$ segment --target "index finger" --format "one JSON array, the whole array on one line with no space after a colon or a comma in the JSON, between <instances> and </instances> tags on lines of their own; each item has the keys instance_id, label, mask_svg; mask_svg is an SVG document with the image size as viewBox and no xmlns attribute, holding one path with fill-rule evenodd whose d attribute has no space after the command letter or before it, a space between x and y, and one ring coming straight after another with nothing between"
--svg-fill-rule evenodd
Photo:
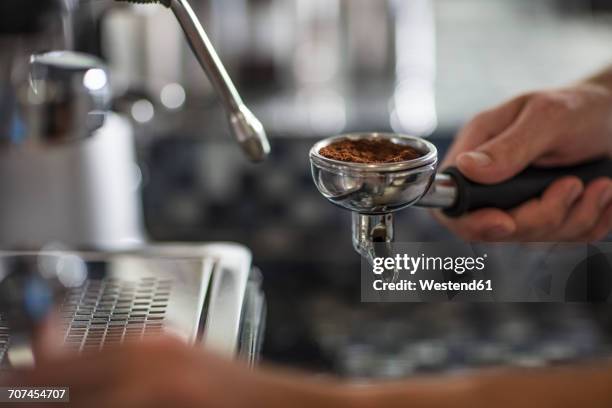
<instances>
[{"instance_id":1,"label":"index finger","mask_svg":"<svg viewBox=\"0 0 612 408\"><path fill-rule=\"evenodd\" d=\"M525 106L530 95L526 94L515 98L492 109L484 111L479 114L475 117L460 131L453 144L449 150L441 166L442 169L454 164L455 158L461 153L473 150L493 138L502 133L516 121Z\"/></svg>"}]
</instances>

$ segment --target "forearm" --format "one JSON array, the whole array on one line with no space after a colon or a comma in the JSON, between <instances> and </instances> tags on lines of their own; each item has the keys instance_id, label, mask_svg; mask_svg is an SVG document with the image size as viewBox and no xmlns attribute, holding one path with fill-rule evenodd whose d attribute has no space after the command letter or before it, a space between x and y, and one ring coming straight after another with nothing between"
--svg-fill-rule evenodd
<instances>
[{"instance_id":1,"label":"forearm","mask_svg":"<svg viewBox=\"0 0 612 408\"><path fill-rule=\"evenodd\" d=\"M600 72L590 77L583 81L583 83L595 84L603 87L612 92L612 65L611 65Z\"/></svg>"},{"instance_id":2,"label":"forearm","mask_svg":"<svg viewBox=\"0 0 612 408\"><path fill-rule=\"evenodd\" d=\"M608 118L612 117L612 66L609 67L594 75L580 82L578 85L587 87L593 91L591 95L598 95L598 97L593 99L593 106L592 111L597 113L601 119L594 122L602 125L599 131L599 135L603 143L602 152L608 151L608 156L612 157L612 121Z\"/></svg>"},{"instance_id":3,"label":"forearm","mask_svg":"<svg viewBox=\"0 0 612 408\"><path fill-rule=\"evenodd\" d=\"M511 408L523 406L532 406L540 408L555 408L587 406L593 408L612 407L612 365L597 367L576 367L557 369L520 370L488 372L468 376L425 379L387 385L356 388L349 393L351 404L346 405L357 408L371 408L382 406L389 408L411 407L416 408L439 408L451 406L455 408L483 408L493 406L500 408Z\"/></svg>"}]
</instances>

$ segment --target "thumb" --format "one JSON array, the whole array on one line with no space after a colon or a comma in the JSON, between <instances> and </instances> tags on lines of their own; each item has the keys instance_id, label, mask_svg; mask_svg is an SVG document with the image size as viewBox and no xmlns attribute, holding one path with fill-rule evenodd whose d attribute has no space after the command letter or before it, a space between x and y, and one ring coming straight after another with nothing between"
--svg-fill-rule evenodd
<instances>
[{"instance_id":1,"label":"thumb","mask_svg":"<svg viewBox=\"0 0 612 408\"><path fill-rule=\"evenodd\" d=\"M547 150L547 138L534 133L528 130L529 126L522 126L520 121L504 132L474 150L460 154L456 159L457 167L466 177L476 182L486 184L496 184L507 180L515 176L526 168Z\"/></svg>"}]
</instances>

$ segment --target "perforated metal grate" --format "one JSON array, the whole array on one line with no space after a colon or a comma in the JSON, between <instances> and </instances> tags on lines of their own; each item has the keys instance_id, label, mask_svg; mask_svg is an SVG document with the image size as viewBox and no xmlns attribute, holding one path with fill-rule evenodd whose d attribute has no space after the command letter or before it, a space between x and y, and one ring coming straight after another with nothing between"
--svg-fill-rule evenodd
<instances>
[{"instance_id":1,"label":"perforated metal grate","mask_svg":"<svg viewBox=\"0 0 612 408\"><path fill-rule=\"evenodd\" d=\"M5 321L4 321L2 316L0 316L0 366L4 360L5 355L8 349L9 341L9 331Z\"/></svg>"},{"instance_id":2,"label":"perforated metal grate","mask_svg":"<svg viewBox=\"0 0 612 408\"><path fill-rule=\"evenodd\" d=\"M119 344L127 340L137 340L150 335L158 334L163 331L165 315L172 289L172 281L152 277L134 281L122 281L114 279L94 280L88 281L85 286L68 294L61 309L66 331L65 343L67 347L78 350L91 350L100 349L105 346Z\"/></svg>"},{"instance_id":3,"label":"perforated metal grate","mask_svg":"<svg viewBox=\"0 0 612 408\"><path fill-rule=\"evenodd\" d=\"M127 340L136 340L163 332L168 302L172 291L173 281L152 277L134 281L122 281L114 279L90 280L82 287L68 293L61 308L61 312L64 325L66 346L76 351L101 349L105 346L119 344ZM6 322L0 315L0 364L4 361L10 338Z\"/></svg>"}]
</instances>

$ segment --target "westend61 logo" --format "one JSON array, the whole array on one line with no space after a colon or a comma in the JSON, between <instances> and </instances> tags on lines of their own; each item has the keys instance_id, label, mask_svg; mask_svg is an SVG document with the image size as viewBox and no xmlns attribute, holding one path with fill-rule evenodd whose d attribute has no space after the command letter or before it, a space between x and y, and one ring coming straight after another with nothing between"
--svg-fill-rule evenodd
<instances>
[{"instance_id":1,"label":"westend61 logo","mask_svg":"<svg viewBox=\"0 0 612 408\"><path fill-rule=\"evenodd\" d=\"M459 275L469 272L476 271L483 271L486 267L485 261L487 257L486 254L479 257L451 257L429 256L422 254L416 257L405 254L401 255L399 254L394 257L381 257L373 259L373 273L376 275L381 275L386 271L390 270L405 271L412 275L416 274L419 271L451 271Z\"/></svg>"}]
</instances>

